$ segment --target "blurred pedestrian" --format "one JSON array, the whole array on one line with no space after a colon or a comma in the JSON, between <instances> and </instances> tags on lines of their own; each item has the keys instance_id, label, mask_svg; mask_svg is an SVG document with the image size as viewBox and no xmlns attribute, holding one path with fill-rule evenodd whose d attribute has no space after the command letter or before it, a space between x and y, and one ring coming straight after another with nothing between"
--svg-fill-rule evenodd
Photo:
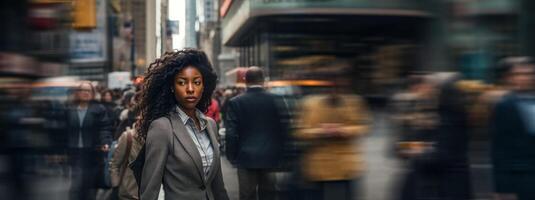
<instances>
[{"instance_id":1,"label":"blurred pedestrian","mask_svg":"<svg viewBox=\"0 0 535 200\"><path fill-rule=\"evenodd\" d=\"M118 125L115 131L114 138L116 139L120 137L126 129L128 127L132 127L133 123L134 124L139 113L136 104L139 99L139 93L135 95L131 93L127 93L124 97L123 101L124 101L125 106L123 110L118 113L120 113L118 119Z\"/></svg>"},{"instance_id":2,"label":"blurred pedestrian","mask_svg":"<svg viewBox=\"0 0 535 200\"><path fill-rule=\"evenodd\" d=\"M123 120L125 116L124 115L125 110L129 108L131 103L132 103L132 98L135 94L135 93L130 91L125 91L120 99L120 103L116 106L115 111L118 117L119 122L120 121Z\"/></svg>"},{"instance_id":3,"label":"blurred pedestrian","mask_svg":"<svg viewBox=\"0 0 535 200\"><path fill-rule=\"evenodd\" d=\"M115 96L113 91L108 89L104 89L101 93L101 97L100 102L104 107L106 110L107 114L113 125L112 130L115 130L115 128L118 122L118 116L115 110L117 106L115 102L114 96Z\"/></svg>"},{"instance_id":4,"label":"blurred pedestrian","mask_svg":"<svg viewBox=\"0 0 535 200\"><path fill-rule=\"evenodd\" d=\"M308 143L303 151L302 165L302 172L306 180L315 184L317 189L311 192L307 193L305 199L317 199L328 200L335 199L340 200L347 199L345 200L353 199L355 195L354 191L364 171L363 155L359 144L355 143L359 141L362 136L368 133L371 116L365 103L359 96L348 93L345 89L348 85L348 81L342 72L331 72L334 74L327 77L335 77L331 80L335 86L328 94L318 94L305 97L301 102L298 111L296 138Z\"/></svg>"},{"instance_id":5,"label":"blurred pedestrian","mask_svg":"<svg viewBox=\"0 0 535 200\"><path fill-rule=\"evenodd\" d=\"M507 75L506 58L492 67L493 81L484 83L480 81L468 80L461 85L468 94L469 101L467 106L469 107L470 141L470 160L471 166L479 166L471 169L473 190L474 194L474 198L491 198L494 193L493 172L491 154L491 128L490 124L496 104L502 100L509 93Z\"/></svg>"},{"instance_id":6,"label":"blurred pedestrian","mask_svg":"<svg viewBox=\"0 0 535 200\"><path fill-rule=\"evenodd\" d=\"M104 104L104 103L108 104L115 105L114 100L114 95L113 91L108 89L104 89L101 93L101 97L100 102Z\"/></svg>"},{"instance_id":7,"label":"blurred pedestrian","mask_svg":"<svg viewBox=\"0 0 535 200\"><path fill-rule=\"evenodd\" d=\"M221 107L223 99L223 89L219 88L220 89L216 89L216 91L214 93L214 99L217 101L219 106Z\"/></svg>"},{"instance_id":8,"label":"blurred pedestrian","mask_svg":"<svg viewBox=\"0 0 535 200\"><path fill-rule=\"evenodd\" d=\"M462 92L455 83L459 80L459 75L452 73L437 73L431 75L427 75L420 81L411 86L409 102L405 104L407 112L401 113L403 123L405 127L400 134L401 138L397 145L399 155L408 162L409 171L403 182L400 199L407 200L442 199L469 200L471 195L471 189L468 162L468 140L467 115Z\"/></svg>"},{"instance_id":9,"label":"blurred pedestrian","mask_svg":"<svg viewBox=\"0 0 535 200\"><path fill-rule=\"evenodd\" d=\"M132 170L128 166L128 164L135 160L138 154L142 147L142 145L139 141L138 136L135 132L135 127L127 127L123 134L119 137L117 145L114 151L113 156L110 162L110 170L112 185L114 189L113 197L111 198L122 200L135 200L139 199L138 185L134 177Z\"/></svg>"},{"instance_id":10,"label":"blurred pedestrian","mask_svg":"<svg viewBox=\"0 0 535 200\"><path fill-rule=\"evenodd\" d=\"M107 152L112 141L111 126L111 122L107 114L105 107L93 100L95 93L95 89L91 83L87 82L83 82L74 91L74 99L67 112L67 116L68 144L70 148L70 162L72 171L71 180L71 199L95 199L96 192L96 188L102 186L103 174L98 174L103 163L101 152Z\"/></svg>"},{"instance_id":11,"label":"blurred pedestrian","mask_svg":"<svg viewBox=\"0 0 535 200\"><path fill-rule=\"evenodd\" d=\"M214 121L203 114L210 102L213 91L215 89L217 77L205 53L199 50L191 49L179 50L181 51L168 52L149 66L145 79L139 102L140 118L136 124L136 130L139 138L145 141L144 165L142 172L140 188L140 198L146 200L157 200L162 183L166 199L177 199L200 200L204 199L217 200L228 200L227 194L223 180L218 142L216 138L217 127Z\"/></svg>"},{"instance_id":12,"label":"blurred pedestrian","mask_svg":"<svg viewBox=\"0 0 535 200\"><path fill-rule=\"evenodd\" d=\"M533 94L535 81L535 65L533 59L526 57L505 58L502 63L506 70L507 88L511 91L506 95L496 104L490 121L492 142L492 158L494 173L496 198L503 199L530 200L535 199L535 190L532 188L535 183L535 128L533 125L535 121L535 95Z\"/></svg>"},{"instance_id":13,"label":"blurred pedestrian","mask_svg":"<svg viewBox=\"0 0 535 200\"><path fill-rule=\"evenodd\" d=\"M221 121L220 114L220 110L218 101L213 97L211 100L211 102L205 114L209 117L212 118L219 126L219 124Z\"/></svg>"},{"instance_id":14,"label":"blurred pedestrian","mask_svg":"<svg viewBox=\"0 0 535 200\"><path fill-rule=\"evenodd\" d=\"M275 187L276 181L273 173L282 163L284 155L284 148L288 132L288 126L285 122L286 109L284 109L282 102L282 98L269 93L264 88L264 73L262 69L258 67L250 67L245 74L247 91L243 94L231 99L228 103L225 121L226 133L226 151L228 160L235 165L238 169L239 194L240 200L246 200L263 199L275 199L276 188Z\"/></svg>"}]
</instances>

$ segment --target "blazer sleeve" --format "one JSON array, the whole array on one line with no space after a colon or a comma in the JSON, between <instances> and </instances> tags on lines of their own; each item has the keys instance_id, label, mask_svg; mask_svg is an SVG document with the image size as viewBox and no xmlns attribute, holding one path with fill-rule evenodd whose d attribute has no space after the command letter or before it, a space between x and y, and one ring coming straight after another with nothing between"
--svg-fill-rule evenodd
<instances>
[{"instance_id":1,"label":"blazer sleeve","mask_svg":"<svg viewBox=\"0 0 535 200\"><path fill-rule=\"evenodd\" d=\"M221 162L217 163L213 163L220 165L220 166L214 178L211 183L212 192L214 196L215 200L229 200L226 189L225 189L221 168ZM214 133L218 132L216 121L212 119L209 119L209 123L212 129L215 130ZM215 147L213 148L218 148L220 144L211 144Z\"/></svg>"},{"instance_id":2,"label":"blazer sleeve","mask_svg":"<svg viewBox=\"0 0 535 200\"><path fill-rule=\"evenodd\" d=\"M140 199L147 200L157 200L163 179L164 170L169 152L169 146L170 136L172 132L171 126L166 118L161 118L152 122L148 130L145 146L145 163L143 168L140 189Z\"/></svg>"},{"instance_id":3,"label":"blazer sleeve","mask_svg":"<svg viewBox=\"0 0 535 200\"><path fill-rule=\"evenodd\" d=\"M215 200L229 200L229 198L226 190L224 184L221 167L220 166L216 176L215 177L212 182L212 190Z\"/></svg>"}]
</instances>

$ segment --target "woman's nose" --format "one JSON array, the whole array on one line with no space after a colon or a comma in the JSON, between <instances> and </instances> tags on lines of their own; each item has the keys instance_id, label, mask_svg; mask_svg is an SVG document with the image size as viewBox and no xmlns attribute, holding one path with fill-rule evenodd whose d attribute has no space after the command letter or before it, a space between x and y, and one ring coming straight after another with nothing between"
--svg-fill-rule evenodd
<instances>
[{"instance_id":1,"label":"woman's nose","mask_svg":"<svg viewBox=\"0 0 535 200\"><path fill-rule=\"evenodd\" d=\"M194 88L192 83L189 83L186 88L186 92L191 93L195 92L194 91Z\"/></svg>"}]
</instances>

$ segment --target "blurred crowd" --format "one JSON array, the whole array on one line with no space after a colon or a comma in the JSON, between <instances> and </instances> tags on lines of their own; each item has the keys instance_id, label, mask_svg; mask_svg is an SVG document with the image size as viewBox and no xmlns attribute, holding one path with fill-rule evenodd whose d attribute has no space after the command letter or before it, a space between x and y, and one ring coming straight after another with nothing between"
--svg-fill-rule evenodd
<instances>
[{"instance_id":1,"label":"blurred crowd","mask_svg":"<svg viewBox=\"0 0 535 200\"><path fill-rule=\"evenodd\" d=\"M402 162L404 167L402 178L396 183L395 200L429 200L501 199L534 200L535 194L531 187L535 184L535 98L533 94L535 79L535 62L529 57L513 57L504 59L495 66L493 83L463 79L461 74L453 72L414 72L406 78L403 89L395 93L383 108L372 108L367 104L374 104L366 96L354 94L346 71L325 72L325 80L331 83L326 91L300 97L295 104L287 96L273 94L274 88L267 86L262 73L245 87L217 88L206 114L218 123L220 148L231 165L237 168L238 183L239 191L239 199L343 199L356 199L366 173L365 149L361 144L366 136L373 133L373 124L377 112L386 113L395 128L390 129L390 155ZM133 130L138 111L136 105L142 80L129 88L111 90L93 82L79 81L67 90L65 100L33 98L40 87L37 83L17 82L2 85L0 104L1 149L0 162L0 193L11 199L137 199L137 186L127 165L135 158L140 146ZM50 184L64 183L67 190L55 189ZM491 167L474 169L474 165ZM489 186L481 190L480 185Z\"/></svg>"},{"instance_id":2,"label":"blurred crowd","mask_svg":"<svg viewBox=\"0 0 535 200\"><path fill-rule=\"evenodd\" d=\"M459 73L415 73L409 77L406 91L396 94L392 99L393 120L398 126L394 148L396 155L405 161L409 170L401 184L400 199L472 199L476 198L495 199L535 199L534 193L529 187L534 184L532 177L534 164L532 147L534 143L531 126L533 114L529 107L532 103L535 66L532 59L527 57L512 57L501 60L494 69L495 83L463 80ZM481 191L486 189L487 194L482 196ZM491 166L477 168L473 166Z\"/></svg>"}]
</instances>

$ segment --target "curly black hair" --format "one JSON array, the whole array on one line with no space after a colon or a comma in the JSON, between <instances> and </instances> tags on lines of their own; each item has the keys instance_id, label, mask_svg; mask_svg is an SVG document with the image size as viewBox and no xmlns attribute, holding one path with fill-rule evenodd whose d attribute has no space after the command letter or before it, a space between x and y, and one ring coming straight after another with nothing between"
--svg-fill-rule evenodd
<instances>
[{"instance_id":1,"label":"curly black hair","mask_svg":"<svg viewBox=\"0 0 535 200\"><path fill-rule=\"evenodd\" d=\"M175 97L171 90L174 80L175 75L188 66L192 66L199 70L203 78L204 86L202 96L196 107L201 111L205 112L211 101L211 97L216 85L217 77L207 56L203 51L194 49L186 49L182 50L176 50L172 52L167 52L154 62L150 64L145 75L143 86L141 90L137 107L139 114L138 120L136 122L136 131L141 141L145 141L149 127L152 121L161 117L165 116L174 109L177 104Z\"/></svg>"}]
</instances>

